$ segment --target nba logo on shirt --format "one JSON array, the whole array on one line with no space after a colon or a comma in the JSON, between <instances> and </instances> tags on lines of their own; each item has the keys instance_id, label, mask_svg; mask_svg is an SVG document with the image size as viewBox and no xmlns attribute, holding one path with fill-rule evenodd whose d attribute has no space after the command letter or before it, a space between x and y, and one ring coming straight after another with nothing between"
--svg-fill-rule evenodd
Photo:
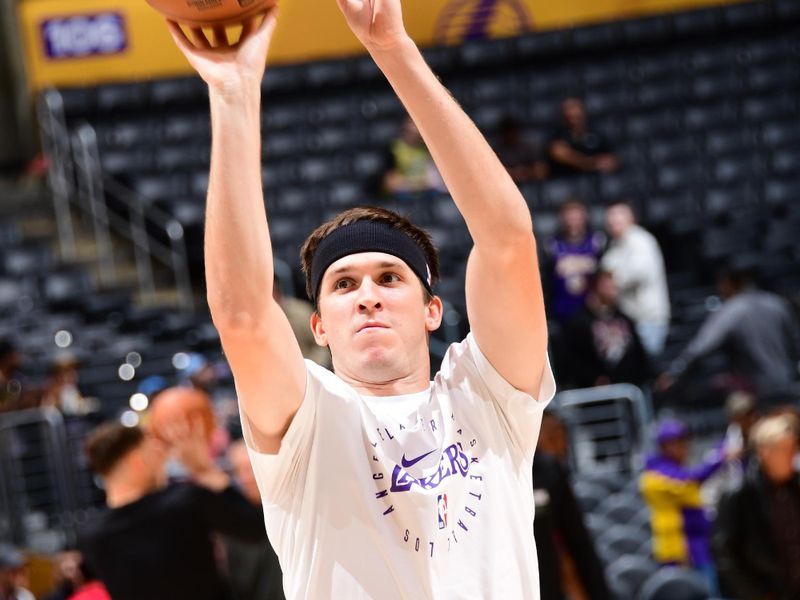
<instances>
[{"instance_id":1,"label":"nba logo on shirt","mask_svg":"<svg viewBox=\"0 0 800 600\"><path fill-rule=\"evenodd\" d=\"M437 500L438 514L438 525L440 530L447 528L447 494L443 494L438 496Z\"/></svg>"}]
</instances>

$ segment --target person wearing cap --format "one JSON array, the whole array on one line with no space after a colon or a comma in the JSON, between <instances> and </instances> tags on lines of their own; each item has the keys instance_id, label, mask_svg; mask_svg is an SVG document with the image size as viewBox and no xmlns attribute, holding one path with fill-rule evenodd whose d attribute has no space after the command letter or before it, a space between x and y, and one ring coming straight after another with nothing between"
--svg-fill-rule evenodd
<instances>
[{"instance_id":1,"label":"person wearing cap","mask_svg":"<svg viewBox=\"0 0 800 600\"><path fill-rule=\"evenodd\" d=\"M703 574L713 590L717 587L713 560L709 546L710 524L704 508L701 493L701 485L735 455L727 455L724 450L718 450L712 458L703 464L693 467L687 466L691 450L689 429L684 423L676 419L663 419L657 426L655 435L657 450L647 461L640 479L640 490L651 511L651 523L653 535L653 556L658 563L664 566L679 565L694 568Z\"/></svg>"},{"instance_id":2,"label":"person wearing cap","mask_svg":"<svg viewBox=\"0 0 800 600\"><path fill-rule=\"evenodd\" d=\"M721 580L728 593L726 597L733 597L743 600L797 600L800 596L800 479L796 464L798 449L798 432L796 419L785 412L759 420L752 433L752 444L757 458L742 484L723 498L720 504L712 540Z\"/></svg>"},{"instance_id":3,"label":"person wearing cap","mask_svg":"<svg viewBox=\"0 0 800 600\"><path fill-rule=\"evenodd\" d=\"M25 579L24 569L26 565L26 561L25 557L21 551L15 547L5 543L0 543L0 600L35 600L33 594L22 585Z\"/></svg>"},{"instance_id":4,"label":"person wearing cap","mask_svg":"<svg viewBox=\"0 0 800 600\"><path fill-rule=\"evenodd\" d=\"M261 185L260 155L260 84L276 15L271 12L260 25L246 24L244 40L227 48L220 34L214 50L195 46L177 25L170 26L175 41L209 86L213 144L207 208L205 264L209 307L235 378L242 415L243 431L264 506L267 531L281 562L286 598L540 598L533 526L532 464L542 413L556 389L547 358L547 327L531 215L516 185L479 131L431 71L403 26L401 0L338 0L344 19L386 76L414 120L475 242L466 272L466 293L471 333L447 350L438 373L431 378L429 337L442 321L442 301L434 293L439 261L429 235L396 213L380 208L353 208L324 223L309 236L301 251L307 291L315 310L309 322L317 342L331 349L333 372L304 359L285 315L272 295L273 259Z\"/></svg>"}]
</instances>

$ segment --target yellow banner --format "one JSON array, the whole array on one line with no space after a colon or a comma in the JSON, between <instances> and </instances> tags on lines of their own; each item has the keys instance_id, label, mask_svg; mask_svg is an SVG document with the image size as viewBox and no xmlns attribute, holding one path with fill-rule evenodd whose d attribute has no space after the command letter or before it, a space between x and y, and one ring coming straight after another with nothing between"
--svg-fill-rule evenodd
<instances>
[{"instance_id":1,"label":"yellow banner","mask_svg":"<svg viewBox=\"0 0 800 600\"><path fill-rule=\"evenodd\" d=\"M160 16L143 0L19 0L18 9L30 87L35 90L48 86L75 86L101 82L140 80L187 74L192 70L175 47ZM459 43L467 37L498 37L514 35L527 31L551 29L640 15L729 3L736 0L550 0L404 0L404 11L407 29L419 44ZM361 52L360 45L345 25L334 0L281 0L280 23L275 35L270 62L283 63L351 55Z\"/></svg>"}]
</instances>

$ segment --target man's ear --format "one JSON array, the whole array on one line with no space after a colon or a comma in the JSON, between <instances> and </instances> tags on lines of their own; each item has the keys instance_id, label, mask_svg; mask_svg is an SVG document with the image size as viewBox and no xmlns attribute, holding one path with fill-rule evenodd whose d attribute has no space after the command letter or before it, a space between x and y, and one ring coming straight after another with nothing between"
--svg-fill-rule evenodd
<instances>
[{"instance_id":1,"label":"man's ear","mask_svg":"<svg viewBox=\"0 0 800 600\"><path fill-rule=\"evenodd\" d=\"M328 339L319 309L317 309L312 314L310 320L310 326L316 342L320 347L328 347Z\"/></svg>"},{"instance_id":2,"label":"man's ear","mask_svg":"<svg viewBox=\"0 0 800 600\"><path fill-rule=\"evenodd\" d=\"M425 319L426 325L426 329L429 333L437 330L441 324L443 316L443 304L441 298L437 296L433 296L429 303L426 306L426 315Z\"/></svg>"}]
</instances>

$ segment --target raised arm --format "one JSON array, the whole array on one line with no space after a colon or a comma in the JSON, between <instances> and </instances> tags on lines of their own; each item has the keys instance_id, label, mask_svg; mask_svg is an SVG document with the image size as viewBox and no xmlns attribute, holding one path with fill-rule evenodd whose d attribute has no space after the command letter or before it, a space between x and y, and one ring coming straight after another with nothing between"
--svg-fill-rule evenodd
<instances>
[{"instance_id":1,"label":"raised arm","mask_svg":"<svg viewBox=\"0 0 800 600\"><path fill-rule=\"evenodd\" d=\"M537 255L530 213L517 187L481 133L427 66L420 52L404 29L400 0L337 0L348 23L385 75L419 129L436 164L470 231L474 244L467 271L466 296L471 327L479 346L490 362L514 387L533 394L538 393L546 359L547 331Z\"/></svg>"},{"instance_id":2,"label":"raised arm","mask_svg":"<svg viewBox=\"0 0 800 600\"><path fill-rule=\"evenodd\" d=\"M305 384L305 369L300 349L285 315L273 297L273 258L261 184L260 89L268 49L276 21L274 9L258 27L253 21L245 25L241 42L229 46L223 29L215 31L215 48L211 48L202 33L192 32L192 44L175 23L169 23L175 42L208 85L211 112L212 138L211 166L206 210L205 261L208 303L234 376L240 404L259 450L268 453L277 453L282 438L302 400Z\"/></svg>"}]
</instances>

